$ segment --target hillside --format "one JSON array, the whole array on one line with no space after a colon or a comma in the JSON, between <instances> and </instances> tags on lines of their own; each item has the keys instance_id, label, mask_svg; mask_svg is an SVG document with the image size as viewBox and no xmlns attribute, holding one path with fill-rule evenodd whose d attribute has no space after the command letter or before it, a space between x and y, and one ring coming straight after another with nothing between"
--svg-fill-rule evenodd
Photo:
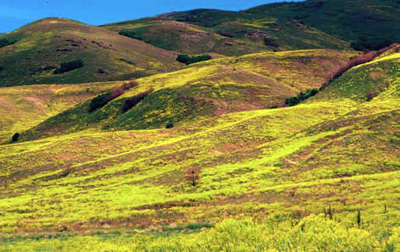
<instances>
[{"instance_id":1,"label":"hillside","mask_svg":"<svg viewBox=\"0 0 400 252\"><path fill-rule=\"evenodd\" d=\"M399 82L399 59L393 55L385 55L386 59L362 65L347 72L313 98L298 106L226 114L219 117L205 118L170 129L101 132L96 129L34 141L0 146L0 158L2 185L0 205L3 210L0 225L2 232L28 233L26 237L7 236L4 248L20 249L48 247L69 250L85 246L89 250L105 251L109 249L192 250L200 246L216 251L238 248L249 249L259 247L277 249L289 248L307 251L323 244L327 251L335 250L339 244L348 249L362 251L379 249L398 248L399 186ZM387 73L386 78L376 80L376 85L386 85L375 98L369 101L350 98L343 89L353 90L351 79L358 79L359 71L370 72L371 64ZM185 168L200 167L201 175L195 187L185 180ZM332 99L321 99L326 95Z\"/></svg>"},{"instance_id":2,"label":"hillside","mask_svg":"<svg viewBox=\"0 0 400 252\"><path fill-rule=\"evenodd\" d=\"M271 251L328 252L359 251L400 252L400 44L388 42L399 40L400 0L309 0L300 2L283 2L260 6L239 12L205 9L169 13L157 16L96 27L61 18L43 19L6 34L0 34L0 251L88 251L92 252L165 251L192 252Z\"/></svg>"},{"instance_id":3,"label":"hillside","mask_svg":"<svg viewBox=\"0 0 400 252\"><path fill-rule=\"evenodd\" d=\"M302 2L282 3L272 4L256 7L244 12L258 16L272 16L281 19L285 19L289 18L319 30L347 41L352 41L355 48L361 50L376 50L395 42L400 42L400 2L391 0L309 0Z\"/></svg>"},{"instance_id":4,"label":"hillside","mask_svg":"<svg viewBox=\"0 0 400 252\"><path fill-rule=\"evenodd\" d=\"M275 18L271 16L262 16L254 17L245 13L203 9L184 12L179 12L162 15L156 17L105 25L101 27L126 34L136 39L142 40L155 46L165 49L189 54L214 53L230 56L236 56L265 51L276 51L300 49L345 49L349 47L349 43L301 24L293 20Z\"/></svg>"},{"instance_id":5,"label":"hillside","mask_svg":"<svg viewBox=\"0 0 400 252\"><path fill-rule=\"evenodd\" d=\"M175 54L149 45L143 42L124 37L104 29L87 25L73 21L59 18L48 18L25 26L18 30L1 36L2 41L13 41L13 44L0 48L0 86L12 86L38 83L42 84L47 83L77 83L113 80L121 80L179 69L180 65L176 60ZM83 63L55 75L55 71L64 63L73 62L80 59Z\"/></svg>"},{"instance_id":6,"label":"hillside","mask_svg":"<svg viewBox=\"0 0 400 252\"><path fill-rule=\"evenodd\" d=\"M90 83L88 84L64 85L57 84L45 85L34 85L2 88L0 95L0 142L8 142L15 133L25 131L49 118L69 109L82 101L96 96L100 93L104 92L119 84L109 83Z\"/></svg>"},{"instance_id":7,"label":"hillside","mask_svg":"<svg viewBox=\"0 0 400 252\"><path fill-rule=\"evenodd\" d=\"M137 86L124 92L120 96L113 99L104 106L94 111L89 109L94 100L88 100L71 109L53 117L21 135L22 140L41 138L47 136L63 134L91 128L112 130L121 129L143 129L164 128L168 123L183 124L204 117L220 116L227 113L279 107L285 106L285 99L296 95L307 90L319 88L339 69L346 65L351 57L358 55L353 52L344 52L328 50L307 50L273 53L264 53L254 54L238 57L218 59L196 64L176 72L162 74L140 79ZM122 110L128 100L146 92L145 98L126 111Z\"/></svg>"}]
</instances>

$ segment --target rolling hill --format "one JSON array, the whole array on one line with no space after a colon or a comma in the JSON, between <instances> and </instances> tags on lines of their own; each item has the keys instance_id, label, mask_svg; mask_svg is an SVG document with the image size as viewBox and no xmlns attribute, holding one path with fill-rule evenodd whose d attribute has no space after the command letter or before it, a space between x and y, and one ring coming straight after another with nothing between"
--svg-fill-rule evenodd
<instances>
[{"instance_id":1,"label":"rolling hill","mask_svg":"<svg viewBox=\"0 0 400 252\"><path fill-rule=\"evenodd\" d=\"M161 15L156 17L105 25L103 27L151 44L164 49L189 54L214 53L229 56L236 56L265 51L276 51L300 49L344 49L349 48L349 43L297 22L293 19L278 19L272 16L261 15L257 17L241 12L231 12L215 10L200 9L184 12L179 12Z\"/></svg>"},{"instance_id":2,"label":"rolling hill","mask_svg":"<svg viewBox=\"0 0 400 252\"><path fill-rule=\"evenodd\" d=\"M164 129L104 132L95 129L33 141L0 146L0 156L2 191L0 202L2 213L0 225L2 232L28 233L26 237L7 236L5 247L19 249L48 247L69 250L86 245L86 249L104 251L110 249L190 250L200 246L214 251L227 250L239 247L281 249L290 241L289 249L307 251L323 243L327 251L334 250L339 245L356 251L397 248L398 232L399 134L399 59L397 54L391 54L348 71L311 99L302 104L291 107L224 114L219 117L204 118L172 129ZM371 76L375 69L381 69L386 78L376 79L376 84L386 86L372 100L360 99L347 95L357 85L363 85L364 81L352 83L362 76ZM189 167L201 168L201 176L195 188L186 181L184 171ZM369 74L360 75L362 70ZM213 223L220 223L213 229Z\"/></svg>"},{"instance_id":3,"label":"rolling hill","mask_svg":"<svg viewBox=\"0 0 400 252\"><path fill-rule=\"evenodd\" d=\"M400 2L391 0L308 0L303 2L281 3L260 6L244 11L247 13L258 16L272 16L281 19L294 19L301 23L347 41L352 41L354 47L360 50L376 50L395 42L400 42Z\"/></svg>"},{"instance_id":4,"label":"rolling hill","mask_svg":"<svg viewBox=\"0 0 400 252\"><path fill-rule=\"evenodd\" d=\"M238 12L205 9L170 13L155 17L95 27L60 18L39 20L16 31L0 35L0 251L327 251L400 251L400 43L383 48L391 39L397 41L398 1L356 0L310 0L302 2L269 4ZM177 54L211 54L213 59L184 66L177 61ZM357 50L380 49L362 53L350 48L350 41Z\"/></svg>"},{"instance_id":5,"label":"rolling hill","mask_svg":"<svg viewBox=\"0 0 400 252\"><path fill-rule=\"evenodd\" d=\"M327 50L306 50L274 53L264 53L252 54L240 57L224 58L198 63L178 71L139 79L137 86L124 92L97 109L90 109L95 99L87 100L73 108L48 119L34 128L21 134L21 140L28 140L73 132L90 128L113 130L124 129L142 129L163 128L169 123L186 123L202 117L219 116L228 113L285 106L285 99L310 89L318 89L339 69L346 65L358 53ZM123 108L128 100L144 93L147 94L125 112Z\"/></svg>"},{"instance_id":6,"label":"rolling hill","mask_svg":"<svg viewBox=\"0 0 400 252\"><path fill-rule=\"evenodd\" d=\"M14 42L13 44L0 48L0 77L1 81L0 86L12 86L30 84L78 83L129 79L179 69L180 65L176 60L176 54L151 46L141 41L129 39L104 29L60 18L48 18L25 26L16 31L3 35L0 39ZM81 59L83 64L73 67L62 73L55 74L55 70L61 68L61 64L73 62Z\"/></svg>"},{"instance_id":7,"label":"rolling hill","mask_svg":"<svg viewBox=\"0 0 400 252\"><path fill-rule=\"evenodd\" d=\"M27 130L49 118L69 109L83 100L94 97L101 93L121 84L109 82L111 83L97 83L66 85L57 84L45 85L35 85L12 87L2 88L0 95L0 114L1 118L0 125L0 142L8 142L13 134Z\"/></svg>"}]
</instances>

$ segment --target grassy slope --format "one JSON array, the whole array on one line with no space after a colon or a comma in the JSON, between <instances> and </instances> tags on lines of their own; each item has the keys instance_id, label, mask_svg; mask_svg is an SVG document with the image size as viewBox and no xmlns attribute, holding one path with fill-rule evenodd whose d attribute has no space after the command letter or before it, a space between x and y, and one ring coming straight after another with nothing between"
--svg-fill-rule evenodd
<instances>
[{"instance_id":1,"label":"grassy slope","mask_svg":"<svg viewBox=\"0 0 400 252\"><path fill-rule=\"evenodd\" d=\"M15 232L44 233L67 229L64 233L108 234L105 238L91 237L80 237L65 240L44 240L37 242L2 243L9 248L22 249L47 246L66 250L74 248L103 251L109 249L138 249L143 248L192 250L201 246L216 251L238 248L255 248L260 245L265 248L310 250L319 247L329 251L339 247L358 251L398 248L399 190L400 167L399 152L400 137L399 82L399 62L396 58L389 61L379 61L359 67L348 72L311 100L294 107L226 114L219 117L207 118L169 130L157 130L102 132L94 130L10 145L0 146L1 186L0 202L1 210L0 229L6 233ZM270 215L263 225L226 220L215 229L197 234L185 234L120 236L142 225L147 229L138 232L160 232L189 223L219 222L225 219L251 217L262 220ZM361 98L365 94L347 96L355 88L364 85L385 86L373 100L368 102ZM192 188L184 178L184 169L191 166L201 167L201 177L199 185ZM321 217L309 216L300 221L303 217L324 212L329 205L333 210L334 222ZM386 78L378 79L372 84L368 80L375 69L382 69ZM357 227L356 210L361 210L362 222ZM4 239L17 239L12 236Z\"/></svg>"},{"instance_id":2,"label":"grassy slope","mask_svg":"<svg viewBox=\"0 0 400 252\"><path fill-rule=\"evenodd\" d=\"M214 53L231 56L235 56L264 51L296 49L313 49L320 48L341 49L348 48L348 43L311 28L305 26L292 20L283 19L278 19L271 16L260 15L256 17L243 13L212 10L194 10L192 11L175 13L163 15L157 17L106 25L102 27L116 31L127 30L133 31L146 42L164 49L176 51L181 53L196 54L213 52ZM279 45L264 45L264 39L265 37Z\"/></svg>"},{"instance_id":3,"label":"grassy slope","mask_svg":"<svg viewBox=\"0 0 400 252\"><path fill-rule=\"evenodd\" d=\"M0 101L0 142L9 141L14 133L24 131L40 123L45 120L62 112L76 105L82 101L95 96L119 84L109 83L88 83L90 84L64 85L34 85L18 87L13 87L1 88Z\"/></svg>"},{"instance_id":4,"label":"grassy slope","mask_svg":"<svg viewBox=\"0 0 400 252\"><path fill-rule=\"evenodd\" d=\"M180 64L175 61L175 54L149 45L143 42L124 37L104 29L87 25L69 20L58 18L49 18L35 22L1 37L17 38L18 42L14 44L0 49L0 65L2 69L0 73L0 86L10 86L39 83L79 83L112 80L128 79L132 77L169 71L179 68ZM53 75L54 68L59 67L62 62L66 62L82 58L85 67L59 75Z\"/></svg>"},{"instance_id":5,"label":"grassy slope","mask_svg":"<svg viewBox=\"0 0 400 252\"><path fill-rule=\"evenodd\" d=\"M245 12L257 15L270 15L279 18L293 18L319 30L348 41L355 41L360 38L364 38L370 41L382 42L389 40L396 42L400 41L400 5L399 1L385 0L309 0L304 2L294 3L283 3L266 5L253 8Z\"/></svg>"},{"instance_id":6,"label":"grassy slope","mask_svg":"<svg viewBox=\"0 0 400 252\"><path fill-rule=\"evenodd\" d=\"M350 57L357 55L353 52L343 52L327 50L307 50L273 53L262 53L233 58L219 59L197 64L176 72L157 75L138 80L139 85L95 112L88 113L90 101L81 104L44 122L36 127L26 132L22 136L23 140L42 138L48 136L70 133L89 128L114 130L123 129L140 129L163 128L169 122L184 124L189 122L196 118L211 116L218 116L228 113L284 106L285 99L308 89L318 88L338 69L346 64ZM122 106L126 99L151 88L155 91L126 113L122 113Z\"/></svg>"}]
</instances>

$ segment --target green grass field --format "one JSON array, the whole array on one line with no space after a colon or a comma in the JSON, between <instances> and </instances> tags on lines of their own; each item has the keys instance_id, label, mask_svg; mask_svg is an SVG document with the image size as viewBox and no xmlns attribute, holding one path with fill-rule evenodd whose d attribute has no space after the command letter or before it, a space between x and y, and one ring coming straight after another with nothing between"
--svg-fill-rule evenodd
<instances>
[{"instance_id":1,"label":"green grass field","mask_svg":"<svg viewBox=\"0 0 400 252\"><path fill-rule=\"evenodd\" d=\"M31 141L0 146L1 186L0 202L1 210L0 226L4 250L27 251L60 250L115 251L148 250L208 251L257 250L283 251L287 250L308 251L398 251L399 188L399 85L398 58L393 56L374 61L349 71L316 96L302 104L292 107L256 110L201 117L193 121L184 121L171 129L161 129L110 131L88 128L77 132ZM195 166L201 170L200 179L194 187L185 179L184 169ZM357 89L353 86L372 85L368 78L375 78L376 96L368 102L365 96L370 86ZM203 65L214 65L210 62Z\"/></svg>"},{"instance_id":2,"label":"green grass field","mask_svg":"<svg viewBox=\"0 0 400 252\"><path fill-rule=\"evenodd\" d=\"M355 37L367 35L369 47L396 31L398 1L339 1L342 5L333 5L333 1L308 0L304 2L271 4L239 12L212 10L194 10L96 27L60 18L49 18L32 23L14 32L0 35L0 251L313 251L365 251L398 252L400 247L400 46L396 43L365 64L352 64L370 56L350 49L350 43ZM179 53L194 55L209 53L213 59L185 66L176 60ZM378 25L366 27L375 20L383 20L381 24L392 24L380 30ZM355 27L348 22L359 22L365 18L365 27ZM121 30L135 38L118 35ZM377 30L377 34L369 34L371 28Z\"/></svg>"}]
</instances>

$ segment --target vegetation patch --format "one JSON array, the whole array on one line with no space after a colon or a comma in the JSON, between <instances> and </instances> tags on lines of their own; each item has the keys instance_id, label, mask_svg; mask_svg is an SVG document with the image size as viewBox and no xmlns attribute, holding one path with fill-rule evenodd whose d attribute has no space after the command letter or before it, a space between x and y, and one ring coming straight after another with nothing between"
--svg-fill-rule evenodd
<instances>
[{"instance_id":1,"label":"vegetation patch","mask_svg":"<svg viewBox=\"0 0 400 252\"><path fill-rule=\"evenodd\" d=\"M6 47L7 46L15 44L18 40L13 38L4 38L0 39L0 48Z\"/></svg>"},{"instance_id":2,"label":"vegetation patch","mask_svg":"<svg viewBox=\"0 0 400 252\"><path fill-rule=\"evenodd\" d=\"M62 74L67 72L72 71L76 69L82 68L84 65L83 61L81 59L77 59L72 61L61 63L61 66L55 70L54 69L54 74Z\"/></svg>"},{"instance_id":3,"label":"vegetation patch","mask_svg":"<svg viewBox=\"0 0 400 252\"><path fill-rule=\"evenodd\" d=\"M151 93L155 90L151 89L145 92L141 93L140 93L132 97L127 99L124 103L122 109L123 114L133 107L137 105L137 104Z\"/></svg>"},{"instance_id":4,"label":"vegetation patch","mask_svg":"<svg viewBox=\"0 0 400 252\"><path fill-rule=\"evenodd\" d=\"M177 61L178 61L187 65L193 64L198 62L210 60L211 58L211 56L210 55L206 55L192 56L193 57L183 54L179 55L178 54Z\"/></svg>"},{"instance_id":5,"label":"vegetation patch","mask_svg":"<svg viewBox=\"0 0 400 252\"><path fill-rule=\"evenodd\" d=\"M109 91L98 96L92 99L90 103L88 112L93 112L103 107L108 103L118 97L125 93L125 91L130 89L133 87L137 86L137 82L131 82L115 88L114 88ZM123 108L124 109L125 107L125 103ZM127 109L128 105L126 105Z\"/></svg>"},{"instance_id":6,"label":"vegetation patch","mask_svg":"<svg viewBox=\"0 0 400 252\"><path fill-rule=\"evenodd\" d=\"M119 34L127 37L134 38L132 39L144 40L144 37L141 35L136 33L135 31L131 30L122 30L118 32L120 33Z\"/></svg>"},{"instance_id":7,"label":"vegetation patch","mask_svg":"<svg viewBox=\"0 0 400 252\"><path fill-rule=\"evenodd\" d=\"M304 93L302 92L297 96L288 98L285 100L285 104L289 106L294 106L311 97L316 95L318 93L318 89L310 89L312 90L308 90L305 92Z\"/></svg>"}]
</instances>

